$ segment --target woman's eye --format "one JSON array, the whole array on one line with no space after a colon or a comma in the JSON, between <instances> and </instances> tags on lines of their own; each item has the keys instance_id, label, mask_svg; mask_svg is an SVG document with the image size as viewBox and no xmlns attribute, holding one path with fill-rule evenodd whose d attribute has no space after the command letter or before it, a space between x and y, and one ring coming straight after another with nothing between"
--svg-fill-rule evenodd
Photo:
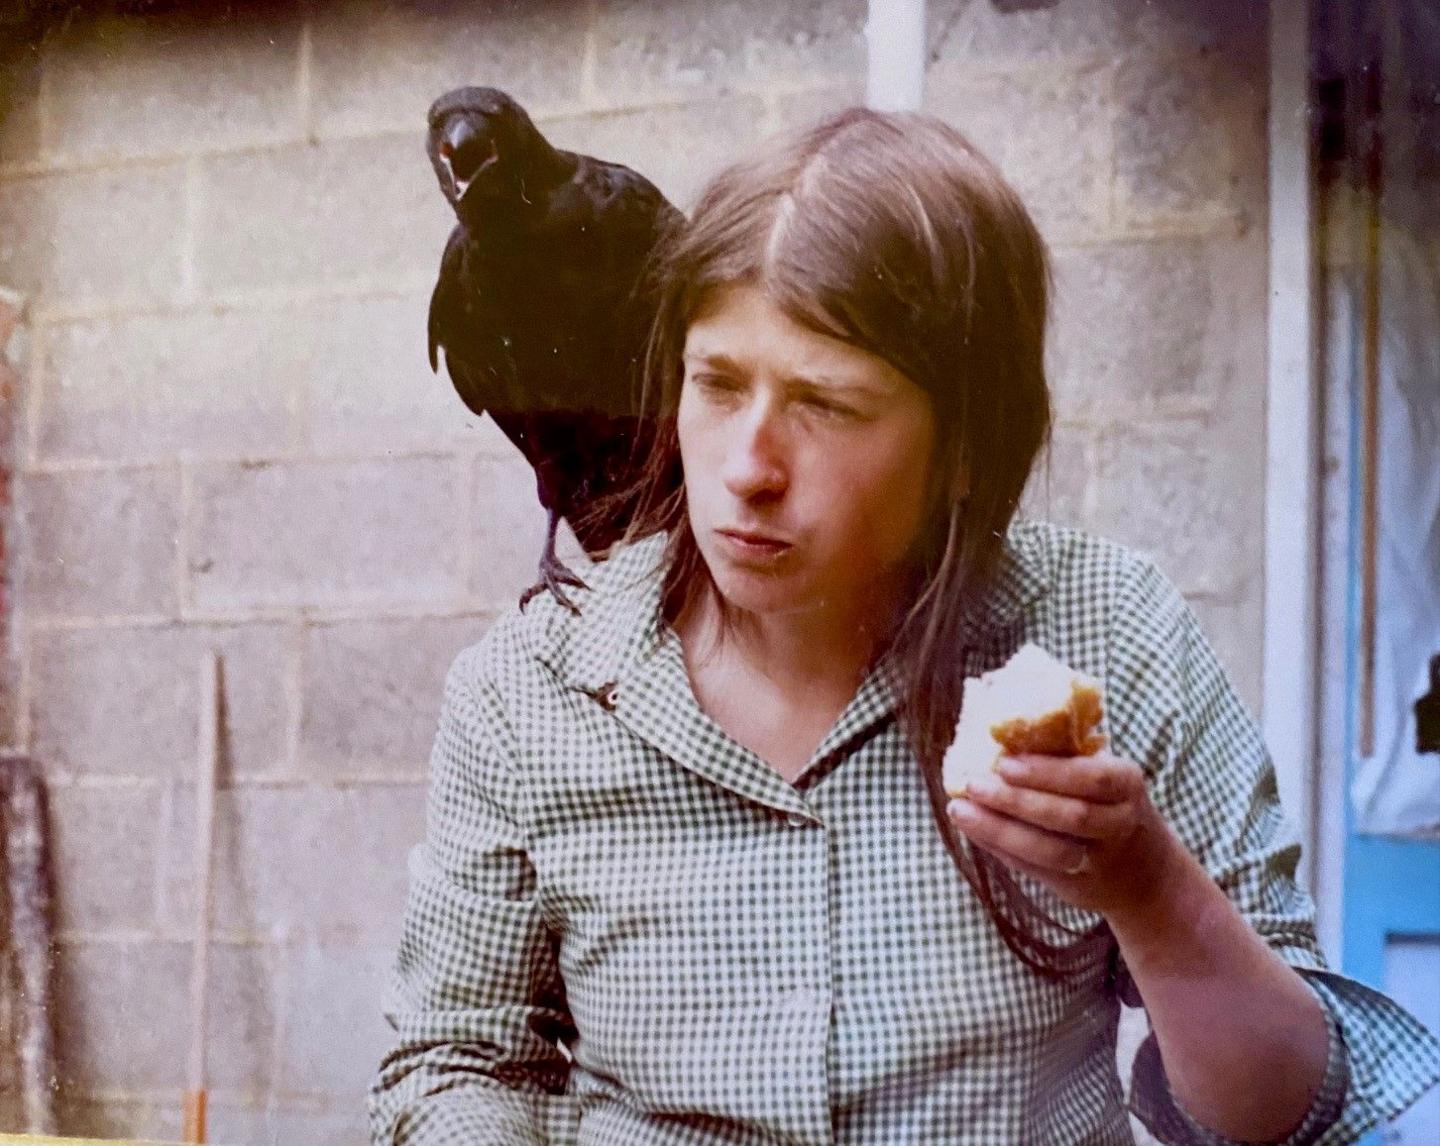
<instances>
[{"instance_id":1,"label":"woman's eye","mask_svg":"<svg viewBox=\"0 0 1440 1146\"><path fill-rule=\"evenodd\" d=\"M690 383L705 392L712 394L727 394L737 392L739 387L733 380L721 375L707 374L695 374L689 378Z\"/></svg>"},{"instance_id":2,"label":"woman's eye","mask_svg":"<svg viewBox=\"0 0 1440 1146\"><path fill-rule=\"evenodd\" d=\"M857 412L847 406L820 398L808 398L803 400L803 404L809 409L830 417L843 418L852 418L857 416Z\"/></svg>"}]
</instances>

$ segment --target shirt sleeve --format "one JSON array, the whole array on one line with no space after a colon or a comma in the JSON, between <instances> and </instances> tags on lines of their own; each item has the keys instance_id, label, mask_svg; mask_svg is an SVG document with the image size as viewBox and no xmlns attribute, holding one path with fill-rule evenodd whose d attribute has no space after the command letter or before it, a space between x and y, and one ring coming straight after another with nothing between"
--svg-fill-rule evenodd
<instances>
[{"instance_id":1,"label":"shirt sleeve","mask_svg":"<svg viewBox=\"0 0 1440 1146\"><path fill-rule=\"evenodd\" d=\"M379 1146L475 1146L563 1142L571 1139L572 1101L564 1095L570 1067L562 1045L573 1033L551 934L538 905L535 873L526 854L519 784L496 740L504 735L503 713L477 689L463 651L448 672L431 762L426 839L410 855L410 890L398 952L386 996L384 1012L397 1037L369 1088L371 1141Z\"/></svg>"},{"instance_id":2,"label":"shirt sleeve","mask_svg":"<svg viewBox=\"0 0 1440 1146\"><path fill-rule=\"evenodd\" d=\"M1118 593L1112 628L1108 687L1110 731L1114 751L1143 764L1155 806L1260 937L1299 973L1324 1006L1331 1035L1326 1077L1301 1125L1284 1140L1285 1145L1349 1142L1399 1115L1440 1079L1440 1042L1403 1008L1379 992L1329 970L1315 934L1313 901L1295 880L1301 851L1298 836L1281 809L1273 766L1255 721L1238 697L1182 595L1148 560L1136 558ZM1152 1034L1136 1057L1130 1102L1132 1110L1163 1142L1227 1142L1200 1127L1175 1102Z\"/></svg>"}]
</instances>

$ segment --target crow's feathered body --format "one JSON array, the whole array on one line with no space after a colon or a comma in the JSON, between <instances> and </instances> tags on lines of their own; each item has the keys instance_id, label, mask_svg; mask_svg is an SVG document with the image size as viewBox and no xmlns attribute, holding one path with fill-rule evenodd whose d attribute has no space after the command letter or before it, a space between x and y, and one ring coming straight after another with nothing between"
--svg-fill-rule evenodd
<instances>
[{"instance_id":1,"label":"crow's feathered body","mask_svg":"<svg viewBox=\"0 0 1440 1146\"><path fill-rule=\"evenodd\" d=\"M469 88L441 97L431 109L428 151L459 220L447 242L428 314L431 368L436 368L441 347L454 388L473 412L489 414L535 469L538 497L551 518L538 584L568 603L559 585L577 582L554 556L554 532L560 518L567 519L587 553L598 555L620 538L629 522L629 507L620 504L600 520L585 514L599 499L629 486L650 445L650 432L639 414L638 369L655 304L642 278L648 257L666 229L684 220L652 184L627 167L552 148L513 100L494 89Z\"/></svg>"}]
</instances>

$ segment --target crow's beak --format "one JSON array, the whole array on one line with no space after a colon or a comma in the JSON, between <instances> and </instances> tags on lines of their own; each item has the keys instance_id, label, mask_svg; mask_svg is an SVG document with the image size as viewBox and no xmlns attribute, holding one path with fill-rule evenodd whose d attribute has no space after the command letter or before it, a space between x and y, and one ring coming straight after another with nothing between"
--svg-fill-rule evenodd
<instances>
[{"instance_id":1,"label":"crow's beak","mask_svg":"<svg viewBox=\"0 0 1440 1146\"><path fill-rule=\"evenodd\" d=\"M488 155L462 178L456 173L455 163L462 150L468 148L472 153L475 134L469 125L462 120L451 124L444 133L439 150L450 180L454 201L458 203L478 176L498 160L498 149L493 138L489 142ZM465 165L467 169L473 160L473 154L465 157Z\"/></svg>"}]
</instances>

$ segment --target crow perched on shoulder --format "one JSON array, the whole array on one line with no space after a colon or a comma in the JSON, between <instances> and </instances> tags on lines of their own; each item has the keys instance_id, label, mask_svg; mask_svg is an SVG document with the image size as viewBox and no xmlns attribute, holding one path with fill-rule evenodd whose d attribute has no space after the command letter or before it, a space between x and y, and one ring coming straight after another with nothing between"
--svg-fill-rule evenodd
<instances>
[{"instance_id":1,"label":"crow perched on shoulder","mask_svg":"<svg viewBox=\"0 0 1440 1146\"><path fill-rule=\"evenodd\" d=\"M629 486L652 441L652 430L640 417L637 370L656 305L641 278L648 256L668 228L684 224L684 218L648 180L626 167L551 147L520 105L497 88L465 87L440 96L428 111L427 152L443 192L459 220L446 245L429 309L429 357L434 370L442 346L452 385L476 414L488 413L535 470L539 500L549 516L538 582L521 597L522 606L543 589L574 611L562 585L584 586L555 556L558 520L567 519L587 553L597 556L621 537L630 514L624 506L596 521L585 517L588 506Z\"/></svg>"}]
</instances>

